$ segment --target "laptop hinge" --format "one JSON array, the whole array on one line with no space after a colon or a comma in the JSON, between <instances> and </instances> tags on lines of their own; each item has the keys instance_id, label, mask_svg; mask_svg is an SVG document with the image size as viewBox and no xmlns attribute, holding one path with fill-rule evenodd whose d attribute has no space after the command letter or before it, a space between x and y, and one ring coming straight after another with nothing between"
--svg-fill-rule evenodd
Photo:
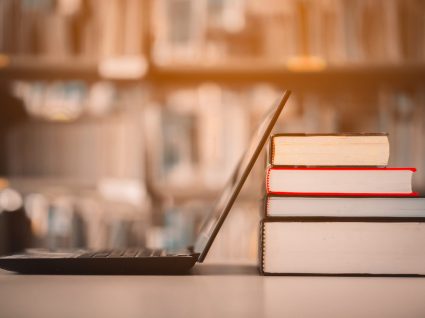
<instances>
[{"instance_id":1,"label":"laptop hinge","mask_svg":"<svg viewBox=\"0 0 425 318\"><path fill-rule=\"evenodd\" d=\"M192 256L196 258L197 259L199 258L200 254L201 253L195 253L194 248L194 246L188 246L187 249L191 255Z\"/></svg>"}]
</instances>

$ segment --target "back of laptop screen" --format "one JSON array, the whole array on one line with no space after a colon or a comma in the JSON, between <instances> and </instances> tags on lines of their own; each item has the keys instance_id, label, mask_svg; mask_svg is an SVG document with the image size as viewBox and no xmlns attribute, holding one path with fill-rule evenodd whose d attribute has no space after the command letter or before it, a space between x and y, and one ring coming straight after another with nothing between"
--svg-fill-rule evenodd
<instances>
[{"instance_id":1,"label":"back of laptop screen","mask_svg":"<svg viewBox=\"0 0 425 318\"><path fill-rule=\"evenodd\" d=\"M264 117L249 143L246 151L239 162L232 176L224 188L220 196L211 210L208 214L199 230L194 249L195 253L201 253L200 262L204 259L206 253L205 249L209 248L223 222L231 208L242 186L249 174L264 144L267 140L272 129L289 96L289 92L285 92L283 96L277 100L273 106L268 111Z\"/></svg>"}]
</instances>

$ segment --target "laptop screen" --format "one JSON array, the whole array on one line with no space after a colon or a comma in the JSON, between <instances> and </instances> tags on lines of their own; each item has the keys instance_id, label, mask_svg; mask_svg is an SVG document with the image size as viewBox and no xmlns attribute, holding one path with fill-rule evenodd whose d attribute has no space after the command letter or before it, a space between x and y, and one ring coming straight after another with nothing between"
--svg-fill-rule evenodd
<instances>
[{"instance_id":1,"label":"laptop screen","mask_svg":"<svg viewBox=\"0 0 425 318\"><path fill-rule=\"evenodd\" d=\"M226 185L220 196L202 224L198 233L194 249L195 252L200 254L198 261L202 262L205 258L217 234L234 203L242 187L254 165L263 147L267 141L278 118L284 106L290 95L290 91L285 91L283 95L279 98L267 113L256 130L252 139L249 143L246 151L239 162L232 176Z\"/></svg>"}]
</instances>

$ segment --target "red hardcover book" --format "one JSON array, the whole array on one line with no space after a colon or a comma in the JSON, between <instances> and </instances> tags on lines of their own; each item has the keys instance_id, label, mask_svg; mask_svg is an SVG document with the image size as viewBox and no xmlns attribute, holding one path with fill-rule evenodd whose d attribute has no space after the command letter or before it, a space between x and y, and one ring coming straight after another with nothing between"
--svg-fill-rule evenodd
<instances>
[{"instance_id":1,"label":"red hardcover book","mask_svg":"<svg viewBox=\"0 0 425 318\"><path fill-rule=\"evenodd\" d=\"M303 196L366 196L370 195L377 196L417 196L418 194L412 191L412 176L416 169L414 168L301 168L297 167L295 168L270 166L267 170L266 181L266 189L268 194L280 195Z\"/></svg>"}]
</instances>

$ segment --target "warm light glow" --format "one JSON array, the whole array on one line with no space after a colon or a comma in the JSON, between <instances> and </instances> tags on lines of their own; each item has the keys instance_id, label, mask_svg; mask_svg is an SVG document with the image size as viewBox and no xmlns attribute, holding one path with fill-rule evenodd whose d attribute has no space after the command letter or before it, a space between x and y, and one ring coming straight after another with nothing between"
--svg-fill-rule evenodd
<instances>
[{"instance_id":1,"label":"warm light glow","mask_svg":"<svg viewBox=\"0 0 425 318\"><path fill-rule=\"evenodd\" d=\"M141 56L125 56L121 57L111 58L106 58L102 60L99 64L98 71L101 77L112 79L120 79L124 80L128 79L138 79L142 77L146 74L147 70L147 63L145 59Z\"/></svg>"},{"instance_id":2,"label":"warm light glow","mask_svg":"<svg viewBox=\"0 0 425 318\"><path fill-rule=\"evenodd\" d=\"M7 179L1 178L0 179L0 190L8 187L9 185L9 183Z\"/></svg>"},{"instance_id":3,"label":"warm light glow","mask_svg":"<svg viewBox=\"0 0 425 318\"><path fill-rule=\"evenodd\" d=\"M22 207L23 201L21 195L15 190L8 188L7 188L0 192L0 210L2 210L10 212L15 211Z\"/></svg>"},{"instance_id":4,"label":"warm light glow","mask_svg":"<svg viewBox=\"0 0 425 318\"><path fill-rule=\"evenodd\" d=\"M10 63L10 58L6 55L0 54L0 68L7 67Z\"/></svg>"},{"instance_id":5,"label":"warm light glow","mask_svg":"<svg viewBox=\"0 0 425 318\"><path fill-rule=\"evenodd\" d=\"M67 114L63 113L54 113L46 117L47 119L53 121L62 122L66 122L73 121L77 119L77 116L71 116Z\"/></svg>"},{"instance_id":6,"label":"warm light glow","mask_svg":"<svg viewBox=\"0 0 425 318\"><path fill-rule=\"evenodd\" d=\"M288 69L295 72L321 71L325 69L327 65L326 61L323 58L315 56L295 56L297 57L292 57L288 59L287 64Z\"/></svg>"}]
</instances>

